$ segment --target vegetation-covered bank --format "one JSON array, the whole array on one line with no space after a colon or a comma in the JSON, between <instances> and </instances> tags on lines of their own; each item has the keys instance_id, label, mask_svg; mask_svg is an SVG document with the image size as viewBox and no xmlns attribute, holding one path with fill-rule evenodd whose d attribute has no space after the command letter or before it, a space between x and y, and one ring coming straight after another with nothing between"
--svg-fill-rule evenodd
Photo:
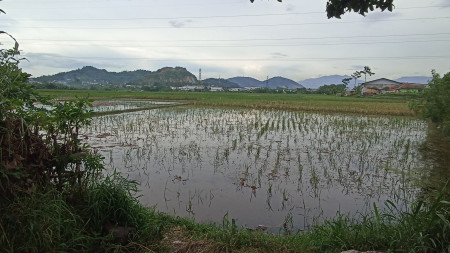
<instances>
[{"instance_id":1,"label":"vegetation-covered bank","mask_svg":"<svg viewBox=\"0 0 450 253\"><path fill-rule=\"evenodd\" d=\"M153 92L131 91L100 91L78 90L69 92L58 90L38 90L39 94L64 99L70 99L76 96L81 97L88 97L94 99L132 99L130 98L184 101L192 105L199 105L213 107L233 107L257 109L270 109L300 111L351 113L370 115L410 116L415 114L408 108L408 100L404 99L400 96L393 98L367 98L341 97L325 95L297 94L283 94L249 93L215 92Z\"/></svg>"}]
</instances>

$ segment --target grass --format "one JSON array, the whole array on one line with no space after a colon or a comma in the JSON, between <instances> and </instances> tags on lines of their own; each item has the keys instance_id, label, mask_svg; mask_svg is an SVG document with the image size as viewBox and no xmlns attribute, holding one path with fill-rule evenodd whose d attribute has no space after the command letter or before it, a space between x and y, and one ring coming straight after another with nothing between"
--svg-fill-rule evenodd
<instances>
[{"instance_id":1,"label":"grass","mask_svg":"<svg viewBox=\"0 0 450 253\"><path fill-rule=\"evenodd\" d=\"M76 97L84 97L88 96L93 99L146 99L161 100L184 101L192 105L219 107L233 107L257 109L269 109L299 111L332 112L339 113L351 113L371 115L413 116L414 112L409 109L407 100L388 97L384 98L366 98L342 97L323 95L287 94L236 93L228 92L155 92L119 91L100 91L78 90L69 92L57 90L39 90L39 94L65 99Z\"/></svg>"},{"instance_id":2,"label":"grass","mask_svg":"<svg viewBox=\"0 0 450 253\"><path fill-rule=\"evenodd\" d=\"M225 215L222 224L199 224L190 219L171 216L140 205L134 196L135 182L122 178L117 173L102 179L95 181L79 196L71 200L54 190L42 189L32 194L24 193L6 206L3 200L0 209L0 242L3 252L274 252L338 252L351 249L363 251L373 250L387 252L450 252L450 205L449 192L443 192L431 202L420 201L413 203L408 211L398 210L394 203L387 201L385 211L381 211L374 205L372 214L353 218L340 214L333 220L318 224L308 231L299 231L290 235L273 235L237 227L234 220ZM137 229L127 241L118 241L102 232L104 225L107 221L123 226L130 226Z\"/></svg>"},{"instance_id":3,"label":"grass","mask_svg":"<svg viewBox=\"0 0 450 253\"><path fill-rule=\"evenodd\" d=\"M404 212L399 211L392 202L387 202L390 209L385 212L379 212L375 205L372 216L367 215L354 219L344 215L340 215L335 219L316 226L312 230L304 232L300 231L293 235L276 236L237 228L233 221L229 221L225 216L222 226L218 227L211 225L200 225L184 220L179 220L177 226L171 228L166 234L166 238L161 242L164 247L177 252L185 252L201 244L200 248L189 252L207 252L201 250L206 248L208 252L273 252L276 248L276 252L339 252L352 249L363 251L406 252L449 252L450 238L449 208L450 202L442 200L443 194L440 198L429 204L419 201L412 206L410 211Z\"/></svg>"}]
</instances>

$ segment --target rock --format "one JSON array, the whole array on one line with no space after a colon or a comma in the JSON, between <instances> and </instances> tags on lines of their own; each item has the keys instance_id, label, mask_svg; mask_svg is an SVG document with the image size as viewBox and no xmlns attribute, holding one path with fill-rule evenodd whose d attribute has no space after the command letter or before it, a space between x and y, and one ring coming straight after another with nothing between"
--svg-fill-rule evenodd
<instances>
[{"instance_id":1,"label":"rock","mask_svg":"<svg viewBox=\"0 0 450 253\"><path fill-rule=\"evenodd\" d=\"M125 245L128 240L129 236L133 232L137 229L133 227L121 226L115 225L109 222L108 222L104 225L103 229L103 233L105 236L112 235L115 241L120 242Z\"/></svg>"}]
</instances>

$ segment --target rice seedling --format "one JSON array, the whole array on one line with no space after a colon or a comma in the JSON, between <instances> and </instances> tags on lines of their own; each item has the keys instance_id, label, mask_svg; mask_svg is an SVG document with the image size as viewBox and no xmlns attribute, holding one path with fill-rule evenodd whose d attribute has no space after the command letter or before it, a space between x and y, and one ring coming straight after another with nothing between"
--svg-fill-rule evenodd
<instances>
[{"instance_id":1,"label":"rice seedling","mask_svg":"<svg viewBox=\"0 0 450 253\"><path fill-rule=\"evenodd\" d=\"M377 202L382 199L406 197L412 200L418 191L407 179L407 173L400 174L396 171L407 171L411 168L420 168L423 162L415 153L425 136L423 121L410 119L398 120L382 117L321 114L273 111L176 107L97 117L92 122L102 127L102 132L114 133L109 140L114 147L106 155L114 162L115 168L129 168L125 172L132 177L142 180L140 190L149 205L167 202L166 206L158 206L158 210L189 216L186 208L168 200L178 198L186 203L193 197L188 194L197 190L215 195L211 201L202 201L196 204L195 218L201 220L201 214L206 210L216 216L208 218L219 222L224 211L217 203L226 202L229 213L247 208L262 210L268 205L266 199L259 201L260 196L251 194L252 201L248 201L245 192L260 189L271 195L284 199L283 190L277 190L283 185L285 190L305 193L289 196L289 201L284 201L285 208L290 209L297 203L304 203L312 209L305 219L295 220L293 226L300 228L311 222L312 217L331 216L333 208L325 203L316 203L316 197L339 193L337 198L346 198L347 191L359 195L363 199L370 199ZM172 180L174 175L184 175L190 179L183 184L168 185L164 195L158 189L164 189L164 182ZM97 133L93 127L86 131L89 141L95 142ZM281 211L282 203L270 203L273 212ZM146 177L139 177L138 168L146 168ZM395 195L401 186L408 189L406 194ZM386 170L384 160L388 161L393 170ZM239 186L241 177L245 179L243 187L236 188L234 184ZM247 217L240 217L236 222L244 224ZM124 143L131 146L114 146L114 143ZM349 205L345 212L357 211ZM408 157L402 156L408 144ZM117 158L126 153L126 161ZM365 202L359 203L353 205L359 207L365 206ZM228 203L226 199L233 199L236 204ZM304 184L305 175L311 184ZM304 194L314 196L307 199ZM133 126L122 122L132 122ZM96 148L95 143L91 143L92 148ZM277 224L274 218L271 224Z\"/></svg>"}]
</instances>

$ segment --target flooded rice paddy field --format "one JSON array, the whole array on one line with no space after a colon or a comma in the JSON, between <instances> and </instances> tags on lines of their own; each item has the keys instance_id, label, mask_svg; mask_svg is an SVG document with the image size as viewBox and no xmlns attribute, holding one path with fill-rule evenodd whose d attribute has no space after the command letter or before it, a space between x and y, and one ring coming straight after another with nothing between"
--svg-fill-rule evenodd
<instances>
[{"instance_id":1,"label":"flooded rice paddy field","mask_svg":"<svg viewBox=\"0 0 450 253\"><path fill-rule=\"evenodd\" d=\"M236 220L237 225L253 228L259 225L268 226L270 231L308 229L316 222L335 217L338 212L348 214L352 217L372 211L374 202L382 210L385 200L390 200L400 207L409 205L421 191L416 182L424 175L427 162L423 160L419 148L426 138L426 122L404 117L381 117L277 111L176 107L94 117L91 125L82 131L90 146L105 157L105 165L109 172L116 170L138 182L142 203L167 213L187 217L193 217L196 221L221 223L224 216Z\"/></svg>"}]
</instances>

